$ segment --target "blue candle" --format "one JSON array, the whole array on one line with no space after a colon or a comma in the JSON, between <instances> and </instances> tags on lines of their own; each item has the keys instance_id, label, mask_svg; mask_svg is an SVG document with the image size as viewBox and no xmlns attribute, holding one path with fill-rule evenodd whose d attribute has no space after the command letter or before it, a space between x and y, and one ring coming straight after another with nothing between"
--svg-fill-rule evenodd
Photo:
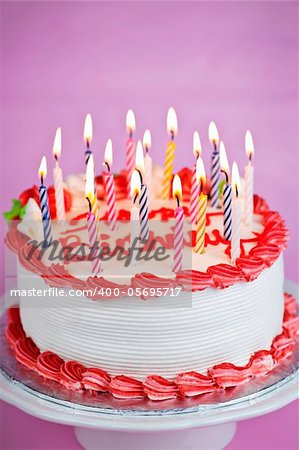
<instances>
[{"instance_id":1,"label":"blue candle","mask_svg":"<svg viewBox=\"0 0 299 450\"><path fill-rule=\"evenodd\" d=\"M51 221L50 217L50 213L48 199L48 194L46 186L44 184L44 179L47 173L47 167L46 158L47 157L43 156L41 162L39 170L39 175L41 180L41 184L39 188L40 205L43 225L44 237L44 241L43 246L46 247L51 244L52 240Z\"/></svg>"}]
</instances>

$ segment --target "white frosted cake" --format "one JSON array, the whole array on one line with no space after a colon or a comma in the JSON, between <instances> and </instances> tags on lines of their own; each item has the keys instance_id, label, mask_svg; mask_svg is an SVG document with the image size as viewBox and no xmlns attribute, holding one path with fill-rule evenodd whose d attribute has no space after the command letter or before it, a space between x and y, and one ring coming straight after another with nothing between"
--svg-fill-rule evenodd
<instances>
[{"instance_id":1,"label":"white frosted cake","mask_svg":"<svg viewBox=\"0 0 299 450\"><path fill-rule=\"evenodd\" d=\"M177 205L172 199L161 200L160 191L162 169L156 166L154 170L149 225L150 231L167 251L168 258L163 261L132 261L126 268L123 262L112 259L102 262L102 273L92 277L91 261L50 261L46 252L39 259L37 250L29 259L30 241L42 239L43 230L37 204L31 199L27 205L26 214L18 224L11 223L5 242L18 256L18 286L24 293L34 288L43 292L41 296L20 296L20 316L16 310L10 310L7 337L18 360L47 379L54 380L71 389L110 393L119 398L131 398L148 397L153 400L158 400L197 395L241 384L255 377L264 376L292 353L299 322L295 315L295 300L284 292L283 250L289 237L283 220L277 212L273 212L261 198L255 196L253 222L250 226L241 225L241 254L233 263L230 257L230 242L223 238L223 211L208 206L204 255L192 252L193 227L189 222L187 201L181 204L185 208L183 261L181 270L175 274L172 270L173 252L173 211ZM52 219L53 236L62 246L88 242L85 215L84 176L70 176L65 180L72 202L64 226ZM118 221L116 229L112 232L107 221L105 202L102 198L102 186L99 178L98 185L99 209L101 217L101 242L113 248L120 243L126 249L130 244L130 210L132 202L126 199L120 182L116 192ZM61 287L63 294L57 295Z\"/></svg>"}]
</instances>

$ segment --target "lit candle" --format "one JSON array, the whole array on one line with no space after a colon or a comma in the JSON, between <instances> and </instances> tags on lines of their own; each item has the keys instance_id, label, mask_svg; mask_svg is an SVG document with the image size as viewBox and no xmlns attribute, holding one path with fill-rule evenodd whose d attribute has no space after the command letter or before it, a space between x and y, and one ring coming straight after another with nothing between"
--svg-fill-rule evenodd
<instances>
[{"instance_id":1,"label":"lit candle","mask_svg":"<svg viewBox=\"0 0 299 450\"><path fill-rule=\"evenodd\" d=\"M53 176L54 182L55 194L56 214L57 220L61 221L65 220L65 206L64 202L63 181L62 170L59 164L59 160L61 153L61 128L57 128L53 146L53 154L56 161L55 169L54 167L53 172Z\"/></svg>"},{"instance_id":2,"label":"lit candle","mask_svg":"<svg viewBox=\"0 0 299 450\"><path fill-rule=\"evenodd\" d=\"M144 161L143 150L142 146L141 141L138 141L136 152L136 170L138 171L140 178L141 188L139 200L139 204L140 210L139 208L140 230L140 238L142 243L146 243L149 237L149 233L148 210L147 187L143 182L144 174Z\"/></svg>"},{"instance_id":3,"label":"lit candle","mask_svg":"<svg viewBox=\"0 0 299 450\"><path fill-rule=\"evenodd\" d=\"M92 152L90 148L90 143L91 145L93 131L92 120L91 114L88 113L85 118L84 131L83 135L86 146L85 155L85 162L87 165L90 156L92 153Z\"/></svg>"},{"instance_id":4,"label":"lit candle","mask_svg":"<svg viewBox=\"0 0 299 450\"><path fill-rule=\"evenodd\" d=\"M223 221L224 239L231 240L232 234L232 187L229 181L229 171L230 173L229 165L225 148L224 144L221 140L220 145L220 164L221 170L225 175L225 182L223 190Z\"/></svg>"},{"instance_id":5,"label":"lit candle","mask_svg":"<svg viewBox=\"0 0 299 450\"><path fill-rule=\"evenodd\" d=\"M111 230L114 230L116 227L116 209L115 194L114 177L111 171L111 167L113 159L113 155L112 140L108 139L106 146L104 158L104 163L108 170L104 172L105 186L106 197L108 214L109 225Z\"/></svg>"},{"instance_id":6,"label":"lit candle","mask_svg":"<svg viewBox=\"0 0 299 450\"><path fill-rule=\"evenodd\" d=\"M131 179L134 168L135 156L135 142L133 138L133 134L135 130L136 126L135 116L133 110L129 109L126 116L126 125L127 131L129 135L128 139L126 143L126 160L127 182L127 193L130 197L131 183Z\"/></svg>"},{"instance_id":7,"label":"lit candle","mask_svg":"<svg viewBox=\"0 0 299 450\"><path fill-rule=\"evenodd\" d=\"M218 149L219 137L217 128L215 122L211 121L209 125L209 139L212 145L213 145L213 149L211 161L211 190L210 192L211 206L216 209L219 205L219 194L220 172L220 159Z\"/></svg>"},{"instance_id":8,"label":"lit candle","mask_svg":"<svg viewBox=\"0 0 299 450\"><path fill-rule=\"evenodd\" d=\"M93 249L91 261L92 265L92 275L95 276L102 272L102 269L100 257L100 249L96 250L98 246L98 237L97 220L95 215L92 210L92 204L91 200L94 195L94 181L93 174L91 170L87 170L86 174L85 195L88 202L89 207L89 211L87 214L87 226L90 248ZM89 158L88 165L90 161Z\"/></svg>"},{"instance_id":9,"label":"lit candle","mask_svg":"<svg viewBox=\"0 0 299 450\"><path fill-rule=\"evenodd\" d=\"M133 249L136 245L134 247L134 242L138 243L140 232L139 213L139 209L136 203L137 199L140 194L141 185L140 184L140 176L136 168L133 172L131 180L131 196L133 203L132 207L130 211L130 222L131 230L130 237L131 249L131 253L133 253ZM136 265L136 259L134 254L132 254L131 265Z\"/></svg>"},{"instance_id":10,"label":"lit candle","mask_svg":"<svg viewBox=\"0 0 299 450\"><path fill-rule=\"evenodd\" d=\"M164 165L164 171L162 193L162 199L167 200L169 199L171 187L171 183L173 172L173 165L175 153L176 145L174 141L174 137L177 133L178 127L177 122L177 118L174 108L170 107L167 116L167 130L170 135L170 140L167 144L165 160Z\"/></svg>"},{"instance_id":11,"label":"lit candle","mask_svg":"<svg viewBox=\"0 0 299 450\"><path fill-rule=\"evenodd\" d=\"M44 235L44 239L43 246L46 247L51 244L52 240L51 221L50 217L50 213L48 201L48 194L46 186L44 185L44 181L47 174L47 166L46 157L43 155L39 169L39 175L41 182L39 189L40 206L42 218Z\"/></svg>"},{"instance_id":12,"label":"lit candle","mask_svg":"<svg viewBox=\"0 0 299 450\"><path fill-rule=\"evenodd\" d=\"M182 198L182 187L180 177L176 174L173 179L172 190L173 198L175 198L177 202L177 207L175 210L175 218L174 241L174 248L173 269L172 269L175 274L182 270L183 248L183 236L184 214L184 210L180 205L180 201Z\"/></svg>"},{"instance_id":13,"label":"lit candle","mask_svg":"<svg viewBox=\"0 0 299 450\"><path fill-rule=\"evenodd\" d=\"M88 192L88 198L90 202L91 206L91 210L95 217L96 222L98 231L98 238L100 242L100 226L99 211L97 197L95 193L94 184L94 161L93 154L90 154L87 164L86 169L86 180L88 179L89 181L89 185L94 189L89 189Z\"/></svg>"},{"instance_id":14,"label":"lit candle","mask_svg":"<svg viewBox=\"0 0 299 450\"><path fill-rule=\"evenodd\" d=\"M240 254L240 239L241 217L241 205L239 196L240 184L240 180L238 167L235 161L232 166L232 178L233 200L232 227L231 252L231 262L234 263Z\"/></svg>"},{"instance_id":15,"label":"lit candle","mask_svg":"<svg viewBox=\"0 0 299 450\"><path fill-rule=\"evenodd\" d=\"M197 180L196 171L196 160L200 157L202 153L202 149L199 134L196 130L193 136L193 150L195 158L196 158L192 173L191 185L190 202L189 214L191 223L196 224L197 220L198 213L199 191L199 185Z\"/></svg>"},{"instance_id":16,"label":"lit candle","mask_svg":"<svg viewBox=\"0 0 299 450\"><path fill-rule=\"evenodd\" d=\"M145 183L147 187L148 191L148 199L149 205L150 205L152 197L152 188L151 190L152 182L152 159L149 154L149 150L151 146L151 134L149 130L146 130L143 137L143 145L145 152L144 160L145 174Z\"/></svg>"},{"instance_id":17,"label":"lit candle","mask_svg":"<svg viewBox=\"0 0 299 450\"><path fill-rule=\"evenodd\" d=\"M198 182L200 192L199 199L197 223L196 232L195 253L203 254L205 246L206 222L207 200L207 195L202 192L205 186L206 182L206 177L204 165L202 159L198 157L196 170L197 180L197 184Z\"/></svg>"},{"instance_id":18,"label":"lit candle","mask_svg":"<svg viewBox=\"0 0 299 450\"><path fill-rule=\"evenodd\" d=\"M250 226L252 224L253 214L253 195L254 173L254 168L252 164L252 157L254 153L254 146L252 137L251 132L247 129L245 137L245 145L246 153L249 159L248 163L245 167L245 176L244 174L245 181L244 192L245 196L244 217L244 222L246 226Z\"/></svg>"}]
</instances>

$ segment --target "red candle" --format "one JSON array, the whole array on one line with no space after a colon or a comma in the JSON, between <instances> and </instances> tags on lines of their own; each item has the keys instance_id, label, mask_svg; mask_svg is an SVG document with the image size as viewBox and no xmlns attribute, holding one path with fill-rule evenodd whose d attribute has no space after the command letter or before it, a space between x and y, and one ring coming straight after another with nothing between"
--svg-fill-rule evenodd
<instances>
[{"instance_id":1,"label":"red candle","mask_svg":"<svg viewBox=\"0 0 299 450\"><path fill-rule=\"evenodd\" d=\"M106 146L104 159L104 163L107 167L107 171L104 173L106 197L108 214L109 225L111 230L115 230L116 226L116 207L115 196L114 177L111 172L111 168L113 157L113 153L112 142L110 138L107 142Z\"/></svg>"},{"instance_id":2,"label":"red candle","mask_svg":"<svg viewBox=\"0 0 299 450\"><path fill-rule=\"evenodd\" d=\"M127 194L130 198L131 190L131 179L135 166L135 142L133 138L133 132L135 131L136 125L134 113L130 108L127 113L126 120L126 125L129 136L126 145L126 159L127 181Z\"/></svg>"}]
</instances>

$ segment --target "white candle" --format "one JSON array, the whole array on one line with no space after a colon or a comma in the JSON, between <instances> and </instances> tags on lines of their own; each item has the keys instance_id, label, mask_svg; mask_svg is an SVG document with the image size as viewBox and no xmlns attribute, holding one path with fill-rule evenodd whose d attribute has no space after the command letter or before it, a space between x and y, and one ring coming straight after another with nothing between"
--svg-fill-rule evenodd
<instances>
[{"instance_id":1,"label":"white candle","mask_svg":"<svg viewBox=\"0 0 299 450\"><path fill-rule=\"evenodd\" d=\"M231 262L235 263L236 259L240 256L240 242L241 220L241 204L239 196L240 183L239 170L235 161L232 166L232 185L233 191L232 214L232 228L231 251Z\"/></svg>"},{"instance_id":2,"label":"white candle","mask_svg":"<svg viewBox=\"0 0 299 450\"><path fill-rule=\"evenodd\" d=\"M56 214L57 220L61 221L65 220L65 205L64 200L63 183L63 179L62 170L59 164L59 160L61 153L61 128L57 128L53 146L53 154L56 161L56 165L53 170L53 174L55 194Z\"/></svg>"},{"instance_id":3,"label":"white candle","mask_svg":"<svg viewBox=\"0 0 299 450\"><path fill-rule=\"evenodd\" d=\"M145 173L144 177L145 179L145 183L147 187L148 200L149 208L151 203L152 197L152 159L149 154L149 150L151 146L151 134L149 130L146 130L143 137L143 146L145 151L144 162Z\"/></svg>"},{"instance_id":4,"label":"white candle","mask_svg":"<svg viewBox=\"0 0 299 450\"><path fill-rule=\"evenodd\" d=\"M254 168L252 164L252 157L254 153L254 146L252 137L251 132L247 129L245 137L245 145L246 153L249 159L249 163L245 166L244 183L244 224L249 227L252 223L253 215L253 195L254 173Z\"/></svg>"}]
</instances>

